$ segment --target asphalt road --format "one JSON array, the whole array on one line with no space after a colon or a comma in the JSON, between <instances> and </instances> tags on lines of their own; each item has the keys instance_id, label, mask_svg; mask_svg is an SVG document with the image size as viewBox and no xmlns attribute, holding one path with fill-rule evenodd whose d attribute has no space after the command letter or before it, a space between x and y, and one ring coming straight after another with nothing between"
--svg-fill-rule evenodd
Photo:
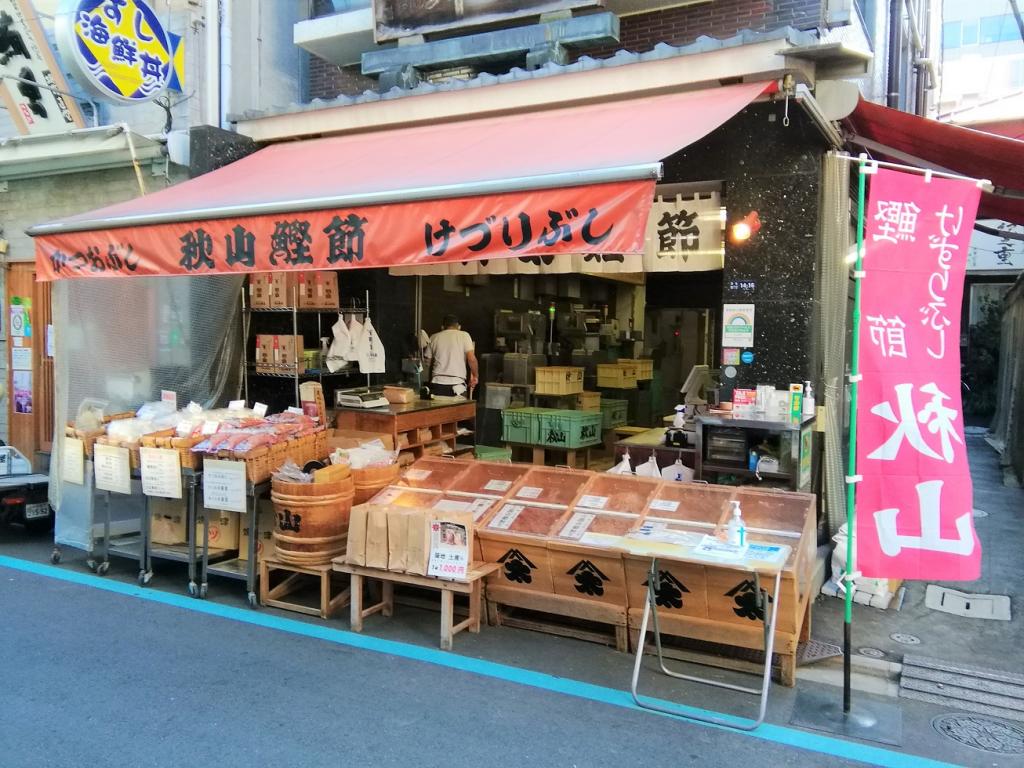
<instances>
[{"instance_id":1,"label":"asphalt road","mask_svg":"<svg viewBox=\"0 0 1024 768\"><path fill-rule=\"evenodd\" d=\"M0 566L0 621L4 648L0 687L0 766L179 766L200 762L227 768L234 766L442 766L453 768L491 766L758 766L859 765L830 755L656 715L588 698L371 650L231 618L231 609L219 616L136 596L127 584L118 592L72 581Z\"/></svg>"}]
</instances>

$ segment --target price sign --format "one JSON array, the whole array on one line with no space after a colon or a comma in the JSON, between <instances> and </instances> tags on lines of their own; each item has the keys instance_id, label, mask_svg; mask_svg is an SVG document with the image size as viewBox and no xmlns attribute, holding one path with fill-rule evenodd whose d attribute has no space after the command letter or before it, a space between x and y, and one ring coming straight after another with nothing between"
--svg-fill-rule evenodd
<instances>
[{"instance_id":1,"label":"price sign","mask_svg":"<svg viewBox=\"0 0 1024 768\"><path fill-rule=\"evenodd\" d=\"M503 492L507 491L512 486L512 481L492 479L486 483L485 490Z\"/></svg>"},{"instance_id":2,"label":"price sign","mask_svg":"<svg viewBox=\"0 0 1024 768\"><path fill-rule=\"evenodd\" d=\"M244 513L246 509L246 491L247 483L245 462L240 461L206 459L203 464L203 483L204 505L210 509Z\"/></svg>"},{"instance_id":3,"label":"price sign","mask_svg":"<svg viewBox=\"0 0 1024 768\"><path fill-rule=\"evenodd\" d=\"M428 571L429 576L451 579L467 579L469 560L468 532L465 525L452 521L436 520L431 523L431 544Z\"/></svg>"},{"instance_id":4,"label":"price sign","mask_svg":"<svg viewBox=\"0 0 1024 768\"><path fill-rule=\"evenodd\" d=\"M596 516L594 514L582 513L574 513L562 530L559 535L562 538L578 540L586 533Z\"/></svg>"},{"instance_id":5,"label":"price sign","mask_svg":"<svg viewBox=\"0 0 1024 768\"><path fill-rule=\"evenodd\" d=\"M148 496L178 499L182 498L180 455L177 450L142 447L140 451L140 459L143 493Z\"/></svg>"},{"instance_id":6,"label":"price sign","mask_svg":"<svg viewBox=\"0 0 1024 768\"><path fill-rule=\"evenodd\" d=\"M470 508L474 518L474 522L478 522L491 507L494 502L492 499L480 498L473 501Z\"/></svg>"},{"instance_id":7,"label":"price sign","mask_svg":"<svg viewBox=\"0 0 1024 768\"><path fill-rule=\"evenodd\" d=\"M679 502L661 499L656 499L650 503L650 510L655 511L674 512L678 510Z\"/></svg>"},{"instance_id":8,"label":"price sign","mask_svg":"<svg viewBox=\"0 0 1024 768\"><path fill-rule=\"evenodd\" d=\"M488 527L500 530L507 530L523 511L524 507L520 505L506 504L490 523Z\"/></svg>"},{"instance_id":9,"label":"price sign","mask_svg":"<svg viewBox=\"0 0 1024 768\"><path fill-rule=\"evenodd\" d=\"M608 501L608 497L592 495L583 495L580 499L578 506L591 509L605 509Z\"/></svg>"},{"instance_id":10,"label":"price sign","mask_svg":"<svg viewBox=\"0 0 1024 768\"><path fill-rule=\"evenodd\" d=\"M524 486L516 494L517 498L536 499L540 497L543 492L543 488L528 486Z\"/></svg>"},{"instance_id":11,"label":"price sign","mask_svg":"<svg viewBox=\"0 0 1024 768\"><path fill-rule=\"evenodd\" d=\"M175 410L177 410L177 396L176 392L168 390L161 390L161 401L166 403L170 403Z\"/></svg>"},{"instance_id":12,"label":"price sign","mask_svg":"<svg viewBox=\"0 0 1024 768\"><path fill-rule=\"evenodd\" d=\"M131 491L130 474L130 457L128 448L97 443L94 447L94 472L96 489L129 495Z\"/></svg>"},{"instance_id":13,"label":"price sign","mask_svg":"<svg viewBox=\"0 0 1024 768\"><path fill-rule=\"evenodd\" d=\"M234 400L229 402L228 409L230 411L240 411L245 409L245 400Z\"/></svg>"},{"instance_id":14,"label":"price sign","mask_svg":"<svg viewBox=\"0 0 1024 768\"><path fill-rule=\"evenodd\" d=\"M62 477L64 481L78 485L84 485L84 444L82 440L65 437L64 442L62 469Z\"/></svg>"},{"instance_id":15,"label":"price sign","mask_svg":"<svg viewBox=\"0 0 1024 768\"><path fill-rule=\"evenodd\" d=\"M267 404L256 402L253 409L255 415L259 418L265 417L267 412L268 408Z\"/></svg>"}]
</instances>

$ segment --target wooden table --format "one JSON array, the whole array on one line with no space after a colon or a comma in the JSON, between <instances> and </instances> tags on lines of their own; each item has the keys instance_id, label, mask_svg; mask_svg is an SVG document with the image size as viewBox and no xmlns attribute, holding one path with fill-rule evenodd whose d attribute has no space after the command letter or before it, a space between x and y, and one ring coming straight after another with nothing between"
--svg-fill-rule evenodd
<instances>
[{"instance_id":1,"label":"wooden table","mask_svg":"<svg viewBox=\"0 0 1024 768\"><path fill-rule=\"evenodd\" d=\"M337 428L391 434L396 449L412 452L417 459L421 457L427 444L444 440L454 449L460 424L468 422L471 431L476 417L476 403L472 401L441 401L417 400L411 403L391 404L384 408L365 409L353 408L340 408L337 412L336 422ZM421 430L430 430L430 439L422 439Z\"/></svg>"},{"instance_id":2,"label":"wooden table","mask_svg":"<svg viewBox=\"0 0 1024 768\"><path fill-rule=\"evenodd\" d=\"M342 558L336 558L333 562L334 571L350 574L351 582L350 622L352 631L361 632L364 618L379 612L386 617L391 617L394 607L394 584L401 584L439 590L441 594L441 613L440 646L442 650L452 650L454 635L466 629L472 633L479 633L482 613L482 579L500 567L498 563L477 563L472 566L465 581L455 581L388 571L349 564ZM379 602L363 609L363 578L380 581L382 585L382 597ZM464 594L469 596L469 618L454 625L454 594Z\"/></svg>"}]
</instances>

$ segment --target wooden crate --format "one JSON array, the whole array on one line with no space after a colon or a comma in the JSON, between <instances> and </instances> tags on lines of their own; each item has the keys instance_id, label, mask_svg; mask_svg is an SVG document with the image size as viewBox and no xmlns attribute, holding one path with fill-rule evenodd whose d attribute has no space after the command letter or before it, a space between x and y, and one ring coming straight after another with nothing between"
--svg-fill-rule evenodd
<instances>
[{"instance_id":1,"label":"wooden crate","mask_svg":"<svg viewBox=\"0 0 1024 768\"><path fill-rule=\"evenodd\" d=\"M632 366L613 364L600 364L596 365L597 373L597 386L601 388L620 389L633 389L637 387L636 368Z\"/></svg>"},{"instance_id":2,"label":"wooden crate","mask_svg":"<svg viewBox=\"0 0 1024 768\"><path fill-rule=\"evenodd\" d=\"M584 368L569 366L552 366L535 368L535 392L539 394L564 395L583 393Z\"/></svg>"},{"instance_id":3,"label":"wooden crate","mask_svg":"<svg viewBox=\"0 0 1024 768\"><path fill-rule=\"evenodd\" d=\"M617 362L620 366L631 367L635 368L636 372L636 379L639 381L653 379L653 359L634 359L620 358Z\"/></svg>"},{"instance_id":4,"label":"wooden crate","mask_svg":"<svg viewBox=\"0 0 1024 768\"><path fill-rule=\"evenodd\" d=\"M588 600L624 609L628 606L626 577L621 554L613 550L593 548L560 541L549 541L548 545L554 594Z\"/></svg>"},{"instance_id":5,"label":"wooden crate","mask_svg":"<svg viewBox=\"0 0 1024 768\"><path fill-rule=\"evenodd\" d=\"M265 606L270 606L327 619L332 617L349 604L351 595L348 579L341 574L335 572L331 564L308 566L296 566L267 559L259 562L260 603ZM313 606L284 599L310 584L319 588L319 604ZM280 581L276 578L280 573L287 574ZM345 586L339 589L337 582L341 582Z\"/></svg>"},{"instance_id":6,"label":"wooden crate","mask_svg":"<svg viewBox=\"0 0 1024 768\"><path fill-rule=\"evenodd\" d=\"M484 562L500 564L501 568L487 577L487 585L511 586L526 591L545 593L549 594L553 593L553 581L551 565L546 539L542 537L517 536L499 533L483 528L478 528L476 538L480 543L480 553Z\"/></svg>"},{"instance_id":7,"label":"wooden crate","mask_svg":"<svg viewBox=\"0 0 1024 768\"><path fill-rule=\"evenodd\" d=\"M623 652L628 651L628 613L622 606L608 605L596 601L561 595L545 594L510 586L504 586L488 582L485 591L489 625L494 626L508 626L610 645Z\"/></svg>"},{"instance_id":8,"label":"wooden crate","mask_svg":"<svg viewBox=\"0 0 1024 768\"><path fill-rule=\"evenodd\" d=\"M662 589L659 595L659 617L666 615L707 618L708 614L707 579L705 566L676 562L666 559L660 559L659 563L663 581ZM642 610L648 591L647 583L651 559L643 556L624 555L624 568L627 586L627 601L630 609Z\"/></svg>"},{"instance_id":9,"label":"wooden crate","mask_svg":"<svg viewBox=\"0 0 1024 768\"><path fill-rule=\"evenodd\" d=\"M581 410L600 410L601 406L601 392L596 392L584 391L577 394L576 401L576 409Z\"/></svg>"}]
</instances>

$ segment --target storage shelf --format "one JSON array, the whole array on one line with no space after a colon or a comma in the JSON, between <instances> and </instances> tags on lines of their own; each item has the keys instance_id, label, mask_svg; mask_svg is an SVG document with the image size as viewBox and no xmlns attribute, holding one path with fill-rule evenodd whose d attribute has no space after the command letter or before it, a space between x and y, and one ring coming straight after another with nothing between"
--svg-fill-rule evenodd
<instances>
[{"instance_id":1,"label":"storage shelf","mask_svg":"<svg viewBox=\"0 0 1024 768\"><path fill-rule=\"evenodd\" d=\"M715 464L704 462L702 465L703 470L725 474L732 474L753 477L755 476L755 472L746 468ZM780 473L774 472L762 471L758 473L763 479L792 480L792 474L788 473Z\"/></svg>"},{"instance_id":2,"label":"storage shelf","mask_svg":"<svg viewBox=\"0 0 1024 768\"><path fill-rule=\"evenodd\" d=\"M293 308L289 307L273 308L258 308L246 307L245 311L249 313L291 313L295 312L301 314L338 314L342 313L359 314L363 313L363 309L349 309L327 308L323 309L315 308Z\"/></svg>"},{"instance_id":3,"label":"storage shelf","mask_svg":"<svg viewBox=\"0 0 1024 768\"><path fill-rule=\"evenodd\" d=\"M303 379L315 379L331 377L355 375L359 373L358 369L348 369L348 370L333 372L306 372L298 374L298 378ZM253 370L250 374L251 376L275 378L289 379L293 379L297 376L294 372L263 372Z\"/></svg>"}]
</instances>

